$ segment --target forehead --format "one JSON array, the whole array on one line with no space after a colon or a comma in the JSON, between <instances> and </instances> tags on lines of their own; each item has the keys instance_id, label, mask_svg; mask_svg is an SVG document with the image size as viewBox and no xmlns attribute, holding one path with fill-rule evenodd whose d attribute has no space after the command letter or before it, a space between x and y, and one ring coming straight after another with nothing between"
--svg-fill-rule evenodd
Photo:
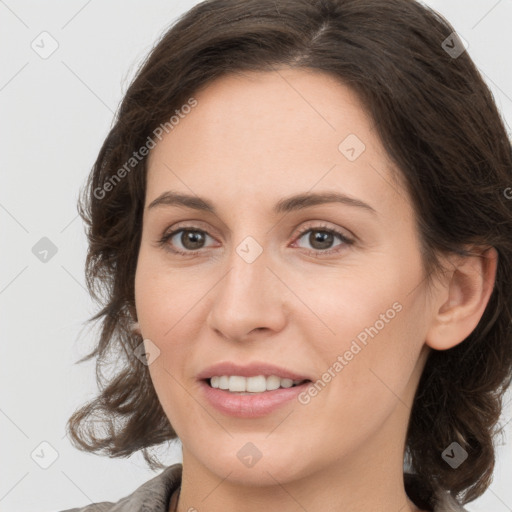
<instances>
[{"instance_id":1,"label":"forehead","mask_svg":"<svg viewBox=\"0 0 512 512\"><path fill-rule=\"evenodd\" d=\"M226 200L237 198L256 203L271 196L275 199L311 189L336 190L382 204L388 202L390 209L404 193L393 180L391 173L392 165L374 129L374 122L368 115L355 92L330 75L309 70L283 68L267 72L247 72L221 77L194 94L197 104L188 114L182 114L178 122L156 145L149 154L147 203L165 188Z\"/></svg>"},{"instance_id":2,"label":"forehead","mask_svg":"<svg viewBox=\"0 0 512 512\"><path fill-rule=\"evenodd\" d=\"M274 71L258 72L240 72L218 78L193 95L198 104L190 113L180 116L179 122L170 130L177 145L192 136L191 144L200 145L203 151L211 147L218 148L221 141L225 147L230 144L248 154L258 149L258 142L268 148L290 142L289 146L300 139L308 138L309 142L305 148L293 147L294 151L311 150L311 146L324 141L338 151L337 143L346 135L353 134L373 145L377 141L370 132L373 124L354 91L329 74L306 69L281 68ZM234 143L252 140L252 143L242 147ZM158 149L151 153L159 153Z\"/></svg>"}]
</instances>

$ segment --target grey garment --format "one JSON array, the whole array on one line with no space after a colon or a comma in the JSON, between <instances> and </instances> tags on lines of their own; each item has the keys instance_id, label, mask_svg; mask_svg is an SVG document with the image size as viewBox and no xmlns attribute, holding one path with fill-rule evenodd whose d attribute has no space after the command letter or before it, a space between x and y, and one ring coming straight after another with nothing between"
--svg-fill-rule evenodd
<instances>
[{"instance_id":1,"label":"grey garment","mask_svg":"<svg viewBox=\"0 0 512 512\"><path fill-rule=\"evenodd\" d=\"M137 488L134 492L114 503L110 502L93 503L80 508L67 509L61 512L168 512L171 496L174 490L180 486L181 482L182 464L178 463L168 467L159 474Z\"/></svg>"},{"instance_id":2,"label":"grey garment","mask_svg":"<svg viewBox=\"0 0 512 512\"><path fill-rule=\"evenodd\" d=\"M181 485L182 464L178 463L168 467L159 474L143 484L132 493L115 503L109 502L93 503L80 508L67 509L59 512L168 512L172 493ZM406 474L406 491L408 496L420 509L435 512L469 512L447 493L440 493L431 498L422 497L421 485L412 474Z\"/></svg>"}]
</instances>

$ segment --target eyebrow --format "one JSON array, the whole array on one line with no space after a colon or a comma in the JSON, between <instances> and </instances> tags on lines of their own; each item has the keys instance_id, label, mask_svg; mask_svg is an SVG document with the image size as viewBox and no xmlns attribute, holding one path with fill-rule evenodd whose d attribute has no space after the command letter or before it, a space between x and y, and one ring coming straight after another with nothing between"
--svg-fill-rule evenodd
<instances>
[{"instance_id":1,"label":"eyebrow","mask_svg":"<svg viewBox=\"0 0 512 512\"><path fill-rule=\"evenodd\" d=\"M313 206L329 203L339 203L365 210L375 215L378 212L368 204L356 198L344 194L333 192L325 192L321 193L302 193L284 198L278 201L273 208L274 213L278 214L301 210ZM147 208L149 210L157 207L168 206L181 206L189 208L208 212L217 215L217 211L211 202L204 198L197 196L179 193L171 191L166 191L159 196L150 203Z\"/></svg>"}]
</instances>

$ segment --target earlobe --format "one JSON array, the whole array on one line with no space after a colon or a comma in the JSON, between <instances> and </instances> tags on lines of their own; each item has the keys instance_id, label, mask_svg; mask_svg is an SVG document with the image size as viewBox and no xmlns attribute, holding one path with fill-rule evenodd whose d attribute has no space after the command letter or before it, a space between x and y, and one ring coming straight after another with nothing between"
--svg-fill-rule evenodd
<instances>
[{"instance_id":1,"label":"earlobe","mask_svg":"<svg viewBox=\"0 0 512 512\"><path fill-rule=\"evenodd\" d=\"M130 330L134 333L141 336L142 335L141 333L140 326L137 320L134 320L130 325ZM130 315L132 319L136 319L137 315L135 305L130 303L129 305L128 303L128 310Z\"/></svg>"},{"instance_id":2,"label":"earlobe","mask_svg":"<svg viewBox=\"0 0 512 512\"><path fill-rule=\"evenodd\" d=\"M436 293L437 304L434 297L433 317L426 338L426 344L434 350L446 350L452 348L466 339L477 326L485 310L494 287L498 258L498 254L495 248L491 247L477 249L473 248L471 256L454 256L452 260L453 268L447 275L447 279Z\"/></svg>"}]
</instances>

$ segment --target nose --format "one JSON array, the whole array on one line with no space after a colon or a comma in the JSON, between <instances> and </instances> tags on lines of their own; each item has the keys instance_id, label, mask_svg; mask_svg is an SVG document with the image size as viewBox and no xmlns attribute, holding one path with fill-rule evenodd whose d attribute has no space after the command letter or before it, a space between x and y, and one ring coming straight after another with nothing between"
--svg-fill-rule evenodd
<instances>
[{"instance_id":1,"label":"nose","mask_svg":"<svg viewBox=\"0 0 512 512\"><path fill-rule=\"evenodd\" d=\"M212 291L210 306L207 322L210 328L223 338L236 341L245 341L262 331L268 331L266 335L278 332L284 328L289 313L287 301L289 297L288 290L278 276L279 271L275 269L264 250L253 262L233 250L227 271Z\"/></svg>"}]
</instances>

